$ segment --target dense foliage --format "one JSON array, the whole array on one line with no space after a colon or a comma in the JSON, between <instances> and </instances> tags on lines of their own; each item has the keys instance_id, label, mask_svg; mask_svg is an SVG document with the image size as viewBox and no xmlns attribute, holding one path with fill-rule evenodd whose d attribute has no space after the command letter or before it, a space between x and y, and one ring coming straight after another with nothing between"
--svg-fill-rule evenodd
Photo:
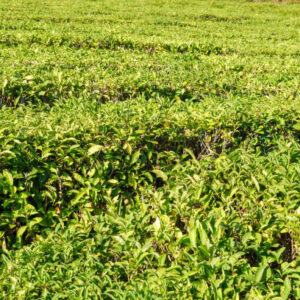
<instances>
[{"instance_id":1,"label":"dense foliage","mask_svg":"<svg viewBox=\"0 0 300 300\"><path fill-rule=\"evenodd\" d=\"M300 66L300 6L291 4L245 2L156 0L146 1L77 0L73 1L2 0L0 7L0 299L300 299L300 261L299 254L300 214L300 98L299 94Z\"/></svg>"}]
</instances>

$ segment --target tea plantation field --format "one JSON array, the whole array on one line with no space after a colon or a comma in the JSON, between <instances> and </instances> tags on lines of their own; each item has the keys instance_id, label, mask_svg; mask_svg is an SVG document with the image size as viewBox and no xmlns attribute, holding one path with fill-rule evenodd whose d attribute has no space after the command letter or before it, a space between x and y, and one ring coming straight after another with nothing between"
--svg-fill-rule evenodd
<instances>
[{"instance_id":1,"label":"tea plantation field","mask_svg":"<svg viewBox=\"0 0 300 300\"><path fill-rule=\"evenodd\" d=\"M300 299L300 4L286 3L213 0L0 0L0 299L283 299Z\"/></svg>"}]
</instances>

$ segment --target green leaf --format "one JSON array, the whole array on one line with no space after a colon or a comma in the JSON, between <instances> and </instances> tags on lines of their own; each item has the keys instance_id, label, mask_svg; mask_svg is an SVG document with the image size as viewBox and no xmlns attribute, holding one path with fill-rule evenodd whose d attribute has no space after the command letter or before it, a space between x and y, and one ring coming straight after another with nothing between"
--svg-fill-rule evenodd
<instances>
[{"instance_id":1,"label":"green leaf","mask_svg":"<svg viewBox=\"0 0 300 300\"><path fill-rule=\"evenodd\" d=\"M161 223L159 217L157 217L155 223L154 221L153 225L155 232L158 232L161 226Z\"/></svg>"},{"instance_id":2,"label":"green leaf","mask_svg":"<svg viewBox=\"0 0 300 300\"><path fill-rule=\"evenodd\" d=\"M111 179L106 182L113 184L118 184L118 180L114 179Z\"/></svg>"},{"instance_id":3,"label":"green leaf","mask_svg":"<svg viewBox=\"0 0 300 300\"><path fill-rule=\"evenodd\" d=\"M29 222L29 225L28 223L29 228L31 228L35 225L43 221L44 220L40 217L37 217L33 219Z\"/></svg>"},{"instance_id":4,"label":"green leaf","mask_svg":"<svg viewBox=\"0 0 300 300\"><path fill-rule=\"evenodd\" d=\"M125 241L123 240L124 239L119 236L113 236L114 239L122 245L126 244L125 243Z\"/></svg>"},{"instance_id":5,"label":"green leaf","mask_svg":"<svg viewBox=\"0 0 300 300\"><path fill-rule=\"evenodd\" d=\"M298 123L296 123L293 127L293 129L298 131L299 130L300 132L300 122Z\"/></svg>"},{"instance_id":6,"label":"green leaf","mask_svg":"<svg viewBox=\"0 0 300 300\"><path fill-rule=\"evenodd\" d=\"M260 191L260 187L258 182L254 176L252 174L251 176L252 180L254 183L256 187L257 191Z\"/></svg>"},{"instance_id":7,"label":"green leaf","mask_svg":"<svg viewBox=\"0 0 300 300\"><path fill-rule=\"evenodd\" d=\"M258 283L261 281L263 275L266 268L266 265L261 265L263 266L260 266L257 270L255 274L255 282Z\"/></svg>"},{"instance_id":8,"label":"green leaf","mask_svg":"<svg viewBox=\"0 0 300 300\"><path fill-rule=\"evenodd\" d=\"M289 297L291 290L291 283L288 277L286 277L284 281L283 289L282 289L281 293L281 297L285 300L287 300Z\"/></svg>"},{"instance_id":9,"label":"green leaf","mask_svg":"<svg viewBox=\"0 0 300 300\"><path fill-rule=\"evenodd\" d=\"M141 154L139 150L135 151L131 157L130 165L131 164L132 164L136 163L140 155Z\"/></svg>"},{"instance_id":10,"label":"green leaf","mask_svg":"<svg viewBox=\"0 0 300 300\"><path fill-rule=\"evenodd\" d=\"M3 174L10 186L13 186L13 177L10 172L6 171L8 170L3 170Z\"/></svg>"},{"instance_id":11,"label":"green leaf","mask_svg":"<svg viewBox=\"0 0 300 300\"><path fill-rule=\"evenodd\" d=\"M153 178L151 174L148 172L144 172L146 173L143 173L146 178L151 182L153 182Z\"/></svg>"},{"instance_id":12,"label":"green leaf","mask_svg":"<svg viewBox=\"0 0 300 300\"><path fill-rule=\"evenodd\" d=\"M8 81L6 78L3 82L2 87L3 89L7 86L8 82Z\"/></svg>"},{"instance_id":13,"label":"green leaf","mask_svg":"<svg viewBox=\"0 0 300 300\"><path fill-rule=\"evenodd\" d=\"M167 176L163 171L159 170L152 170L152 171L156 176L160 178L164 181L166 182L168 178Z\"/></svg>"},{"instance_id":14,"label":"green leaf","mask_svg":"<svg viewBox=\"0 0 300 300\"><path fill-rule=\"evenodd\" d=\"M128 152L127 153L131 155L132 151L132 148L130 144L129 143L125 143L123 147L124 150Z\"/></svg>"},{"instance_id":15,"label":"green leaf","mask_svg":"<svg viewBox=\"0 0 300 300\"><path fill-rule=\"evenodd\" d=\"M35 77L33 75L29 75L24 78L27 80L31 80Z\"/></svg>"},{"instance_id":16,"label":"green leaf","mask_svg":"<svg viewBox=\"0 0 300 300\"><path fill-rule=\"evenodd\" d=\"M27 228L26 224L25 226L20 227L17 232L17 236L18 238L22 237L22 236L26 230Z\"/></svg>"},{"instance_id":17,"label":"green leaf","mask_svg":"<svg viewBox=\"0 0 300 300\"><path fill-rule=\"evenodd\" d=\"M242 244L245 245L246 245L249 240L252 239L252 233L251 232L247 232L243 235L242 240Z\"/></svg>"},{"instance_id":18,"label":"green leaf","mask_svg":"<svg viewBox=\"0 0 300 300\"><path fill-rule=\"evenodd\" d=\"M166 254L163 254L159 257L158 262L159 266L164 266L166 258Z\"/></svg>"},{"instance_id":19,"label":"green leaf","mask_svg":"<svg viewBox=\"0 0 300 300\"><path fill-rule=\"evenodd\" d=\"M99 145L93 145L95 146L91 146L88 150L88 156L90 156L96 153L97 152L101 151L103 148L103 146Z\"/></svg>"},{"instance_id":20,"label":"green leaf","mask_svg":"<svg viewBox=\"0 0 300 300\"><path fill-rule=\"evenodd\" d=\"M83 178L80 174L76 173L73 174L74 179L82 185L85 185L85 182Z\"/></svg>"},{"instance_id":21,"label":"green leaf","mask_svg":"<svg viewBox=\"0 0 300 300\"><path fill-rule=\"evenodd\" d=\"M77 194L75 198L71 200L70 204L73 206L77 204L78 204L81 199L86 193L86 189L81 190L78 194Z\"/></svg>"},{"instance_id":22,"label":"green leaf","mask_svg":"<svg viewBox=\"0 0 300 300\"><path fill-rule=\"evenodd\" d=\"M196 161L197 165L199 162L195 156L192 150L188 148L185 148L184 151L185 152L189 154L195 163Z\"/></svg>"},{"instance_id":23,"label":"green leaf","mask_svg":"<svg viewBox=\"0 0 300 300\"><path fill-rule=\"evenodd\" d=\"M204 259L208 259L209 257L209 252L204 248L206 247L201 246L197 248L197 249L203 258Z\"/></svg>"},{"instance_id":24,"label":"green leaf","mask_svg":"<svg viewBox=\"0 0 300 300\"><path fill-rule=\"evenodd\" d=\"M210 242L207 234L204 228L201 223L199 223L198 228L199 233L200 237L201 244L207 246L205 247L210 247Z\"/></svg>"},{"instance_id":25,"label":"green leaf","mask_svg":"<svg viewBox=\"0 0 300 300\"><path fill-rule=\"evenodd\" d=\"M197 247L197 231L195 227L194 226L190 228L189 233L190 242L192 247Z\"/></svg>"}]
</instances>

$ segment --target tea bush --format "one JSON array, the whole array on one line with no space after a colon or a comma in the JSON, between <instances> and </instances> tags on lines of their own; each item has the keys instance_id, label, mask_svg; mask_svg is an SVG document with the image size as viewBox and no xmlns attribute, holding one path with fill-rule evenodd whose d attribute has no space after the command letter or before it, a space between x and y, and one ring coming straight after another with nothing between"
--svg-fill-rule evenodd
<instances>
[{"instance_id":1,"label":"tea bush","mask_svg":"<svg viewBox=\"0 0 300 300\"><path fill-rule=\"evenodd\" d=\"M274 3L181 1L174 0L142 2L138 0L115 2L109 1L5 1L0 2L0 80L1 84L0 99L0 291L1 299L221 299L300 299L299 235L300 195L299 138L300 134L299 59L299 5Z\"/></svg>"}]
</instances>

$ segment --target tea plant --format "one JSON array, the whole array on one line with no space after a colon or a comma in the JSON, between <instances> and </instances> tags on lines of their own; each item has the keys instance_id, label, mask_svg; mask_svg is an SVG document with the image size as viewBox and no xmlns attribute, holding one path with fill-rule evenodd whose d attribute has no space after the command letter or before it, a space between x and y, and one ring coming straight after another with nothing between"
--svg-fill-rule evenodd
<instances>
[{"instance_id":1,"label":"tea plant","mask_svg":"<svg viewBox=\"0 0 300 300\"><path fill-rule=\"evenodd\" d=\"M300 299L299 221L300 215L300 159L299 33L299 6L293 4L208 1L117 1L11 1L3 0L0 4L0 241L0 297L4 299L272 299Z\"/></svg>"}]
</instances>

